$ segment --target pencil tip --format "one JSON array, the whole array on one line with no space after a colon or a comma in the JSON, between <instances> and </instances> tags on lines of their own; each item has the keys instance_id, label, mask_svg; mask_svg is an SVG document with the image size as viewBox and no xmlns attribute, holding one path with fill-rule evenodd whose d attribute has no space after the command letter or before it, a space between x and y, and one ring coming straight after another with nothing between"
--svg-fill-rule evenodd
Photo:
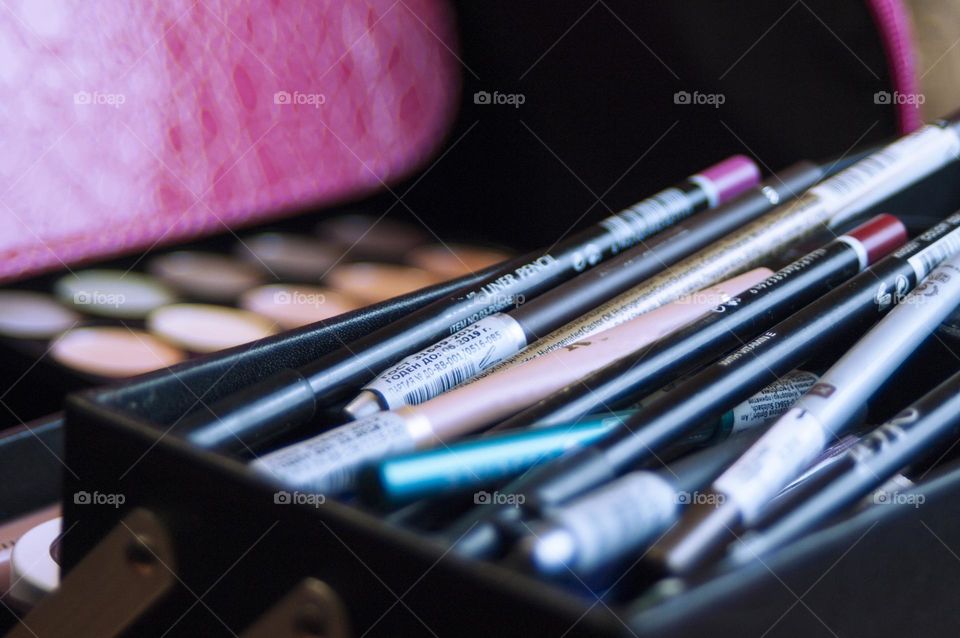
<instances>
[{"instance_id":1,"label":"pencil tip","mask_svg":"<svg viewBox=\"0 0 960 638\"><path fill-rule=\"evenodd\" d=\"M355 420L366 417L381 411L384 409L380 404L375 394L367 390L363 390L343 408L344 415L353 420Z\"/></svg>"},{"instance_id":2,"label":"pencil tip","mask_svg":"<svg viewBox=\"0 0 960 638\"><path fill-rule=\"evenodd\" d=\"M736 531L740 526L740 517L738 509L730 503L717 504L692 504L678 524L652 547L647 556L647 561L665 574L684 575L691 573L720 556L725 548L736 538Z\"/></svg>"}]
</instances>

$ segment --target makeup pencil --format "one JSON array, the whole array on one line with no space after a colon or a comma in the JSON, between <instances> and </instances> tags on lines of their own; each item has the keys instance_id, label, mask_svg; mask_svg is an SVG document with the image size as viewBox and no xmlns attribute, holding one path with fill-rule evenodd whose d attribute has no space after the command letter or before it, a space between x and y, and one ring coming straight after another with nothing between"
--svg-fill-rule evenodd
<instances>
[{"instance_id":1,"label":"makeup pencil","mask_svg":"<svg viewBox=\"0 0 960 638\"><path fill-rule=\"evenodd\" d=\"M443 395L426 404L377 413L265 455L252 463L251 467L288 485L332 495L354 489L357 472L362 465L392 455L433 446L476 429L478 419L467 420L463 414L450 414L445 409L451 395ZM765 279L771 271L765 269L756 269L723 283L647 314L626 325L620 326L621 339L648 342L695 319L724 300ZM591 360L576 350L555 353L556 367L575 375L578 366L573 363L563 363L562 359ZM498 397L492 397L492 405L501 405Z\"/></svg>"},{"instance_id":2,"label":"makeup pencil","mask_svg":"<svg viewBox=\"0 0 960 638\"><path fill-rule=\"evenodd\" d=\"M577 422L498 433L427 450L392 457L366 467L360 473L358 491L363 501L379 505L396 506L422 498L434 498L448 493L465 491L508 480L533 466L549 460L569 450L598 440L639 411L631 409L615 413L588 417ZM783 414L818 378L817 374L797 369L724 414L702 426L682 443L686 449L716 444L733 435L753 429Z\"/></svg>"},{"instance_id":3,"label":"makeup pencil","mask_svg":"<svg viewBox=\"0 0 960 638\"><path fill-rule=\"evenodd\" d=\"M780 204L794 198L836 169L835 164L818 165L810 162L799 162L716 209L699 214L667 228L641 244L510 310L485 317L473 324L408 357L378 374L344 410L351 418L358 418L376 411L421 403L455 386L521 350L540 337L591 310L608 299L667 269L673 264L748 223Z\"/></svg>"},{"instance_id":4,"label":"makeup pencil","mask_svg":"<svg viewBox=\"0 0 960 638\"><path fill-rule=\"evenodd\" d=\"M375 460L386 453L395 454L445 443L507 416L577 380L585 374L616 361L629 351L642 348L701 315L708 306L715 310L707 318L729 316L727 305L742 309L744 296L800 299L794 295L806 294L809 298L845 280L903 241L906 231L896 218L884 214L766 279L742 287L744 275L725 284L744 293L712 307L704 303L710 296L699 293L688 300L681 300L642 315L567 348L557 350L517 368L505 370L439 396L427 402L369 416L262 458L256 465L296 484L320 490L329 475L340 481L349 466ZM719 338L732 342L718 354L732 347L739 337L725 329L718 331ZM341 439L349 441L349 452L338 451ZM708 350L697 348L701 356ZM745 277L755 277L755 270Z\"/></svg>"},{"instance_id":5,"label":"makeup pencil","mask_svg":"<svg viewBox=\"0 0 960 638\"><path fill-rule=\"evenodd\" d=\"M720 277L729 276L732 263L738 263L740 268L749 267L757 259L806 236L825 225L836 227L852 219L858 214L957 158L960 153L960 138L956 129L960 124L952 121L927 126L886 146L810 189L799 199L780 207L737 232L671 268L669 272L641 284L647 295L633 289L608 301L577 320L547 335L516 355L486 369L482 374L487 375L581 340L647 309L652 299L671 290L694 271L705 277L695 288L704 286Z\"/></svg>"},{"instance_id":6,"label":"makeup pencil","mask_svg":"<svg viewBox=\"0 0 960 638\"><path fill-rule=\"evenodd\" d=\"M369 334L297 370L288 369L260 381L238 393L185 417L176 431L200 447L241 453L295 426L309 422L319 407L347 398L378 371L485 316L516 305L519 299L530 299L690 215L729 200L758 182L760 173L753 162L742 156L734 156L717 164L562 241L547 252L537 251L504 263L490 278L422 309L397 322Z\"/></svg>"},{"instance_id":7,"label":"makeup pencil","mask_svg":"<svg viewBox=\"0 0 960 638\"><path fill-rule=\"evenodd\" d=\"M861 225L824 247L813 251L780 270L774 278L726 303L716 312L678 331L668 340L663 340L648 347L625 351L619 359L546 397L498 425L497 429L509 429L540 423L571 421L600 409L614 409L670 383L743 344L779 321L783 320L902 244L906 239L906 228L893 216L881 215ZM474 385L489 383L499 375L517 374L537 360L533 360L513 371L509 369L479 380Z\"/></svg>"},{"instance_id":8,"label":"makeup pencil","mask_svg":"<svg viewBox=\"0 0 960 638\"><path fill-rule=\"evenodd\" d=\"M885 317L834 364L794 407L783 416L739 459L713 482L710 491L723 499L723 504L713 508L692 507L678 526L659 543L654 558L672 573L687 573L712 558L732 539L730 530L744 529L754 524L769 501L795 477L834 439L848 428L859 408L940 323L960 304L960 254L949 258L937 267Z\"/></svg>"},{"instance_id":9,"label":"makeup pencil","mask_svg":"<svg viewBox=\"0 0 960 638\"><path fill-rule=\"evenodd\" d=\"M958 372L879 428L866 436L833 467L836 478L807 499L790 501L793 507L764 530L745 536L742 542L730 547L734 564L749 561L787 543L824 524L832 517L849 508L873 492L898 472L956 437L960 432L960 372Z\"/></svg>"},{"instance_id":10,"label":"makeup pencil","mask_svg":"<svg viewBox=\"0 0 960 638\"><path fill-rule=\"evenodd\" d=\"M646 548L680 518L684 511L695 504L718 504L717 496L701 490L753 444L767 427L762 427L746 435L742 435L708 450L689 455L662 469L633 471L564 505L545 510L542 518L530 525L530 533L516 545L531 566L544 575L554 575L569 571L585 578L622 559L629 558ZM812 482L832 468L827 461L811 464L801 483ZM845 441L829 451L837 457L849 450L851 444Z\"/></svg>"},{"instance_id":11,"label":"makeup pencil","mask_svg":"<svg viewBox=\"0 0 960 638\"><path fill-rule=\"evenodd\" d=\"M765 331L684 382L598 442L565 455L532 470L504 490L523 495L526 511L558 504L612 479L696 427L703 419L729 408L812 356L818 350L836 346L864 332L937 265L960 250L960 214L956 214L911 241L886 258ZM500 535L497 521L526 514L517 508L491 507L464 517L445 532L448 538L459 539L456 549L462 553L487 555L498 552L504 539Z\"/></svg>"},{"instance_id":12,"label":"makeup pencil","mask_svg":"<svg viewBox=\"0 0 960 638\"><path fill-rule=\"evenodd\" d=\"M587 578L612 563L642 549L667 530L681 515L685 507L699 500L702 495L697 491L704 487L755 441L759 432L739 436L713 447L687 456L662 469L633 471L564 505L546 509L541 518L529 524L529 531L516 546L525 563L536 571L547 576L559 576L571 571L579 578Z\"/></svg>"}]
</instances>

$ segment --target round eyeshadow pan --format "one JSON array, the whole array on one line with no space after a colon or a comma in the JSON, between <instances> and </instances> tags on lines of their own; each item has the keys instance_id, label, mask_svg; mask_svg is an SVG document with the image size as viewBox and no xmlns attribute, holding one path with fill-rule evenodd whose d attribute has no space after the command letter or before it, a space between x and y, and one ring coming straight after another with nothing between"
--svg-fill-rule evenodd
<instances>
[{"instance_id":1,"label":"round eyeshadow pan","mask_svg":"<svg viewBox=\"0 0 960 638\"><path fill-rule=\"evenodd\" d=\"M145 332L121 327L110 327L92 326L72 329L66 332L52 343L50 351L51 357L61 364L81 372L100 377L121 378L135 375L170 366L185 359L185 353Z\"/></svg>"},{"instance_id":2,"label":"round eyeshadow pan","mask_svg":"<svg viewBox=\"0 0 960 638\"><path fill-rule=\"evenodd\" d=\"M0 292L0 334L10 337L33 339L42 339L49 338L74 326L80 319L80 315L62 305L49 295L43 293L28 291L8 290Z\"/></svg>"},{"instance_id":3,"label":"round eyeshadow pan","mask_svg":"<svg viewBox=\"0 0 960 638\"><path fill-rule=\"evenodd\" d=\"M239 301L242 308L261 315L277 323L282 329L292 329L336 316L357 308L360 304L346 296L330 289L313 286L275 284L256 288L245 293Z\"/></svg>"},{"instance_id":4,"label":"round eyeshadow pan","mask_svg":"<svg viewBox=\"0 0 960 638\"><path fill-rule=\"evenodd\" d=\"M418 289L438 283L441 279L426 271L418 268L370 262L360 262L340 266L332 271L325 280L328 285L367 304L371 304L408 293Z\"/></svg>"},{"instance_id":5,"label":"round eyeshadow pan","mask_svg":"<svg viewBox=\"0 0 960 638\"><path fill-rule=\"evenodd\" d=\"M432 273L444 279L451 279L473 273L510 258L509 254L494 249L454 244L434 244L415 249L409 254L408 262Z\"/></svg>"},{"instance_id":6,"label":"round eyeshadow pan","mask_svg":"<svg viewBox=\"0 0 960 638\"><path fill-rule=\"evenodd\" d=\"M147 318L147 329L164 340L190 351L200 353L208 353L250 342L276 333L275 323L253 312L223 306L184 303L165 306L154 311Z\"/></svg>"},{"instance_id":7,"label":"round eyeshadow pan","mask_svg":"<svg viewBox=\"0 0 960 638\"><path fill-rule=\"evenodd\" d=\"M142 318L155 308L174 302L176 297L167 286L153 277L137 273L117 270L85 270L62 277L54 285L55 296L63 302L85 313L108 317L134 319Z\"/></svg>"},{"instance_id":8,"label":"round eyeshadow pan","mask_svg":"<svg viewBox=\"0 0 960 638\"><path fill-rule=\"evenodd\" d=\"M187 295L207 301L232 301L244 292L263 283L264 277L260 269L253 265L232 257L219 254L194 251L176 251L156 257L149 262L148 271L175 289Z\"/></svg>"},{"instance_id":9,"label":"round eyeshadow pan","mask_svg":"<svg viewBox=\"0 0 960 638\"><path fill-rule=\"evenodd\" d=\"M347 258L355 259L401 259L409 250L426 242L428 237L420 230L411 224L377 216L362 214L349 214L339 216L320 222L316 227L315 232L321 239L334 243L347 253Z\"/></svg>"},{"instance_id":10,"label":"round eyeshadow pan","mask_svg":"<svg viewBox=\"0 0 960 638\"><path fill-rule=\"evenodd\" d=\"M316 281L323 277L336 262L339 255L339 250L315 238L287 233L264 233L243 238L234 251L246 260L268 270L279 278L307 281Z\"/></svg>"}]
</instances>

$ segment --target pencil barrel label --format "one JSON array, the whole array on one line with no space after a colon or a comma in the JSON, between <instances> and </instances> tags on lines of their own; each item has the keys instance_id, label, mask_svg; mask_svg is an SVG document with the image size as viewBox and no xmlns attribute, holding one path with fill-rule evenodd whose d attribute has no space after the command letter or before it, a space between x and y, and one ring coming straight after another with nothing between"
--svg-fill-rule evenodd
<instances>
[{"instance_id":1,"label":"pencil barrel label","mask_svg":"<svg viewBox=\"0 0 960 638\"><path fill-rule=\"evenodd\" d=\"M262 457L250 465L255 469L286 484L319 493L338 494L352 490L355 485L357 471L363 463L379 459L388 455L412 451L415 445L403 417L392 412L382 412L324 433L311 439L287 447Z\"/></svg>"},{"instance_id":2,"label":"pencil barrel label","mask_svg":"<svg viewBox=\"0 0 960 638\"><path fill-rule=\"evenodd\" d=\"M739 507L744 518L744 523L749 524L757 518L763 508L780 490L783 476L797 476L815 459L828 442L826 430L818 418L812 413L801 408L793 408L778 421L777 425L766 433L738 460L714 482L714 488L724 494Z\"/></svg>"},{"instance_id":3,"label":"pencil barrel label","mask_svg":"<svg viewBox=\"0 0 960 638\"><path fill-rule=\"evenodd\" d=\"M634 245L643 239L687 217L697 210L693 199L679 188L669 188L620 212L600 222L601 226L613 236L614 252L620 252Z\"/></svg>"},{"instance_id":4,"label":"pencil barrel label","mask_svg":"<svg viewBox=\"0 0 960 638\"><path fill-rule=\"evenodd\" d=\"M687 258L667 271L648 280L585 314L578 320L547 335L522 352L480 374L477 378L488 375L507 366L518 365L620 324L728 276L754 267L787 242L806 236L829 218L829 210L815 197L804 197L750 224L733 235L714 244L707 250Z\"/></svg>"},{"instance_id":5,"label":"pencil barrel label","mask_svg":"<svg viewBox=\"0 0 960 638\"><path fill-rule=\"evenodd\" d=\"M887 448L900 442L907 434L911 428L920 418L920 412L915 408L908 408L886 423L863 438L857 446L851 450L851 456L859 463L865 462L876 455L881 453Z\"/></svg>"},{"instance_id":6,"label":"pencil barrel label","mask_svg":"<svg viewBox=\"0 0 960 638\"><path fill-rule=\"evenodd\" d=\"M673 520L683 500L669 483L654 474L646 472L639 472L629 475L569 505L555 511L549 518L559 523L577 540L575 567L586 570L596 567L607 557L615 556L643 543L663 530Z\"/></svg>"},{"instance_id":7,"label":"pencil barrel label","mask_svg":"<svg viewBox=\"0 0 960 638\"><path fill-rule=\"evenodd\" d=\"M546 282L574 265L566 263L568 259L560 259L550 254L544 254L485 284L478 289L466 294L465 299L477 310L460 318L448 326L447 331L453 334L488 316L521 304L525 300L525 296L543 288ZM569 257L575 262L580 258Z\"/></svg>"},{"instance_id":8,"label":"pencil barrel label","mask_svg":"<svg viewBox=\"0 0 960 638\"><path fill-rule=\"evenodd\" d=\"M460 384L517 352L526 346L525 336L519 324L507 315L497 314L486 318L408 357L379 375L363 389L378 393L389 409L422 403Z\"/></svg>"},{"instance_id":9,"label":"pencil barrel label","mask_svg":"<svg viewBox=\"0 0 960 638\"><path fill-rule=\"evenodd\" d=\"M960 148L960 141L952 130L930 125L898 140L809 190L808 193L815 195L832 210L838 210L849 205L857 206L857 200L867 191L882 183L889 189L908 184L927 172L924 168L930 165L929 170L956 156Z\"/></svg>"},{"instance_id":10,"label":"pencil barrel label","mask_svg":"<svg viewBox=\"0 0 960 638\"><path fill-rule=\"evenodd\" d=\"M738 461L714 483L730 495L740 508L744 523L751 524L779 485L800 474L804 467L815 459L830 439L850 423L857 411L896 369L960 302L960 257L955 256L937 267L882 320L867 333L824 374L821 380ZM873 439L874 444L883 443L884 439ZM892 429L884 434L896 433Z\"/></svg>"},{"instance_id":11,"label":"pencil barrel label","mask_svg":"<svg viewBox=\"0 0 960 638\"><path fill-rule=\"evenodd\" d=\"M816 383L818 376L814 373L797 370L786 375L781 379L767 386L732 410L733 419L732 434L747 430L781 416L795 404L800 397Z\"/></svg>"},{"instance_id":12,"label":"pencil barrel label","mask_svg":"<svg viewBox=\"0 0 960 638\"><path fill-rule=\"evenodd\" d=\"M922 279L944 260L960 251L960 229L956 229L911 257L907 260L915 272L918 281Z\"/></svg>"}]
</instances>

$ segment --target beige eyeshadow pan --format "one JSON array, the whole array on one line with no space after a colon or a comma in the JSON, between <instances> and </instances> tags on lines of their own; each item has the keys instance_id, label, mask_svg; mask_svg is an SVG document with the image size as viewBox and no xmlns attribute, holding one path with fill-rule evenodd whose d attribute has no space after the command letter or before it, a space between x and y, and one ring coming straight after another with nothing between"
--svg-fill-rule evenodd
<instances>
[{"instance_id":1,"label":"beige eyeshadow pan","mask_svg":"<svg viewBox=\"0 0 960 638\"><path fill-rule=\"evenodd\" d=\"M147 318L147 327L149 331L168 342L189 351L199 353L208 353L239 345L275 334L277 330L276 323L256 313L224 306L182 303L166 306L153 311Z\"/></svg>"},{"instance_id":2,"label":"beige eyeshadow pan","mask_svg":"<svg viewBox=\"0 0 960 638\"><path fill-rule=\"evenodd\" d=\"M432 273L444 279L451 279L473 273L510 258L509 254L494 249L455 244L433 244L417 248L409 253L408 262Z\"/></svg>"},{"instance_id":3,"label":"beige eyeshadow pan","mask_svg":"<svg viewBox=\"0 0 960 638\"><path fill-rule=\"evenodd\" d=\"M355 309L361 305L358 301L333 290L315 286L276 284L256 288L245 293L240 300L240 307L263 316L278 324L282 329L292 329L330 318Z\"/></svg>"},{"instance_id":4,"label":"beige eyeshadow pan","mask_svg":"<svg viewBox=\"0 0 960 638\"><path fill-rule=\"evenodd\" d=\"M225 302L234 300L245 291L262 284L265 278L262 270L254 265L239 259L219 254L196 251L176 251L153 258L148 265L148 271L181 293L206 301Z\"/></svg>"},{"instance_id":5,"label":"beige eyeshadow pan","mask_svg":"<svg viewBox=\"0 0 960 638\"><path fill-rule=\"evenodd\" d=\"M174 293L158 279L147 275L119 270L93 269L80 271L63 276L54 285L55 295L60 301L88 314L114 318L138 319L142 318L155 308L176 301Z\"/></svg>"},{"instance_id":6,"label":"beige eyeshadow pan","mask_svg":"<svg viewBox=\"0 0 960 638\"><path fill-rule=\"evenodd\" d=\"M123 327L90 326L77 328L67 331L51 344L50 355L57 362L81 372L100 377L119 378L131 376L170 366L185 359L185 354L180 350L160 340L148 333Z\"/></svg>"},{"instance_id":7,"label":"beige eyeshadow pan","mask_svg":"<svg viewBox=\"0 0 960 638\"><path fill-rule=\"evenodd\" d=\"M246 261L263 269L280 278L301 281L319 281L337 261L340 251L332 245L311 237L293 234L270 232L243 238L235 248L235 253Z\"/></svg>"},{"instance_id":8,"label":"beige eyeshadow pan","mask_svg":"<svg viewBox=\"0 0 960 638\"><path fill-rule=\"evenodd\" d=\"M49 338L75 325L80 319L80 315L59 303L51 296L43 293L28 291L8 290L0 292L0 335L11 337L33 339L42 339Z\"/></svg>"},{"instance_id":9,"label":"beige eyeshadow pan","mask_svg":"<svg viewBox=\"0 0 960 638\"><path fill-rule=\"evenodd\" d=\"M360 262L338 266L326 277L326 284L367 304L375 303L438 283L441 279L433 274L419 268L372 262Z\"/></svg>"},{"instance_id":10,"label":"beige eyeshadow pan","mask_svg":"<svg viewBox=\"0 0 960 638\"><path fill-rule=\"evenodd\" d=\"M367 259L390 260L400 260L409 250L426 242L427 238L424 232L410 224L384 217L362 214L349 214L322 221L316 227L315 232L323 240L333 243L346 253L346 258L352 260Z\"/></svg>"}]
</instances>

